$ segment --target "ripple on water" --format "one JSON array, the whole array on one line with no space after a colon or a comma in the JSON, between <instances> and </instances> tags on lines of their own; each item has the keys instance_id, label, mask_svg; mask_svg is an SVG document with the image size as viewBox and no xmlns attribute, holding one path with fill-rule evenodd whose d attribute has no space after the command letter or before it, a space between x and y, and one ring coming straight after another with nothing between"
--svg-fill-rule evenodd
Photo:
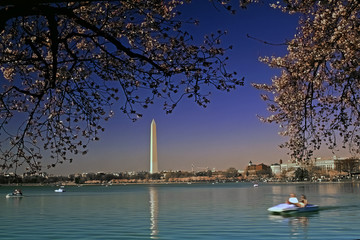
<instances>
[{"instance_id":1,"label":"ripple on water","mask_svg":"<svg viewBox=\"0 0 360 240\"><path fill-rule=\"evenodd\" d=\"M240 184L206 185L188 185L146 186L142 185L104 188L94 187L70 188L66 194L58 195L52 193L53 189L46 188L22 189L32 197L25 198L20 201L9 201L0 198L0 239L91 239L232 239L325 239L354 239L359 238L358 225L360 217L360 210L358 200L360 195L357 189L342 191L338 185L332 187L332 185L300 188L301 185L281 185L263 184L257 189ZM289 192L295 192L301 189L312 201L322 206L318 213L309 215L287 216L289 217L269 215L266 209L271 206L286 198Z\"/></svg>"}]
</instances>

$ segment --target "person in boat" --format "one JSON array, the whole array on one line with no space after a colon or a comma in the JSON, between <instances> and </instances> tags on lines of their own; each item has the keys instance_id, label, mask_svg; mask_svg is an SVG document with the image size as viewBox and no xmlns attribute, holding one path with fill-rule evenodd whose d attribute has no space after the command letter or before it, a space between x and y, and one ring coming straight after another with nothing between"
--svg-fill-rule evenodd
<instances>
[{"instance_id":1,"label":"person in boat","mask_svg":"<svg viewBox=\"0 0 360 240\"><path fill-rule=\"evenodd\" d=\"M15 189L13 193L13 195L22 195L22 191L19 189Z\"/></svg>"},{"instance_id":2,"label":"person in boat","mask_svg":"<svg viewBox=\"0 0 360 240\"><path fill-rule=\"evenodd\" d=\"M300 199L299 201L294 193L291 193L286 203L288 204L292 204L298 207L305 207L308 203L308 202L305 195L301 195Z\"/></svg>"},{"instance_id":3,"label":"person in boat","mask_svg":"<svg viewBox=\"0 0 360 240\"><path fill-rule=\"evenodd\" d=\"M291 193L289 196L289 197L286 202L288 204L292 204L296 205L300 202L299 201L294 193Z\"/></svg>"},{"instance_id":4,"label":"person in boat","mask_svg":"<svg viewBox=\"0 0 360 240\"><path fill-rule=\"evenodd\" d=\"M307 207L305 206L309 203L308 202L305 195L301 195L299 202L299 206L302 207Z\"/></svg>"}]
</instances>

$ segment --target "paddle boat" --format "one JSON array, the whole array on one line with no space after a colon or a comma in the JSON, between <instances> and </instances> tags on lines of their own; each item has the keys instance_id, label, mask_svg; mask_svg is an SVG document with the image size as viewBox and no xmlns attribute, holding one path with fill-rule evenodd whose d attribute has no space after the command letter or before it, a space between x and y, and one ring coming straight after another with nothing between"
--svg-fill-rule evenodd
<instances>
[{"instance_id":1,"label":"paddle boat","mask_svg":"<svg viewBox=\"0 0 360 240\"><path fill-rule=\"evenodd\" d=\"M292 204L284 203L282 203L275 206L268 208L267 210L272 213L282 214L283 213L293 213L312 212L320 210L318 205L308 204L304 207L297 207L296 205Z\"/></svg>"},{"instance_id":2,"label":"paddle boat","mask_svg":"<svg viewBox=\"0 0 360 240\"><path fill-rule=\"evenodd\" d=\"M24 196L22 194L18 194L10 193L6 195L6 198L21 198Z\"/></svg>"},{"instance_id":3,"label":"paddle boat","mask_svg":"<svg viewBox=\"0 0 360 240\"><path fill-rule=\"evenodd\" d=\"M6 198L22 198L23 196L22 191L19 189L15 189L14 192L10 193L6 195Z\"/></svg>"},{"instance_id":4,"label":"paddle boat","mask_svg":"<svg viewBox=\"0 0 360 240\"><path fill-rule=\"evenodd\" d=\"M62 192L65 192L66 191L64 187L65 186L61 186L59 189L53 190L56 192L60 192L58 193Z\"/></svg>"}]
</instances>

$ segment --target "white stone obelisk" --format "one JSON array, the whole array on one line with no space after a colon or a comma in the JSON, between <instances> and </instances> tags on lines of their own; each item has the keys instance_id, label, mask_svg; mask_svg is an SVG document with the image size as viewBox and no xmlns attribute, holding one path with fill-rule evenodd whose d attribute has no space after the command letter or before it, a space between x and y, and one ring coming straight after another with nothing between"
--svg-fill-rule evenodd
<instances>
[{"instance_id":1,"label":"white stone obelisk","mask_svg":"<svg viewBox=\"0 0 360 240\"><path fill-rule=\"evenodd\" d=\"M157 141L156 128L156 124L154 118L151 123L151 130L150 149L150 174L157 173L158 171L158 167L157 148Z\"/></svg>"}]
</instances>

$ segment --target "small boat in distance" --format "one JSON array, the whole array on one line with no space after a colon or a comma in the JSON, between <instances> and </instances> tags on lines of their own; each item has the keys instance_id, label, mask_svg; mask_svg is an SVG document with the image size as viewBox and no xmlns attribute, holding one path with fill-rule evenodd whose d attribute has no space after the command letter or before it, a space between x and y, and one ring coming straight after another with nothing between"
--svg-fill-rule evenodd
<instances>
[{"instance_id":1,"label":"small boat in distance","mask_svg":"<svg viewBox=\"0 0 360 240\"><path fill-rule=\"evenodd\" d=\"M6 195L6 198L22 198L23 196L22 191L19 189L15 189L13 192Z\"/></svg>"},{"instance_id":2,"label":"small boat in distance","mask_svg":"<svg viewBox=\"0 0 360 240\"><path fill-rule=\"evenodd\" d=\"M255 184L252 186L257 187L260 185L258 183L253 183Z\"/></svg>"},{"instance_id":3,"label":"small boat in distance","mask_svg":"<svg viewBox=\"0 0 360 240\"><path fill-rule=\"evenodd\" d=\"M56 192L65 192L66 191L64 187L65 186L61 186L59 189L53 190Z\"/></svg>"},{"instance_id":4,"label":"small boat in distance","mask_svg":"<svg viewBox=\"0 0 360 240\"><path fill-rule=\"evenodd\" d=\"M25 196L17 194L16 194L10 193L6 195L6 198L21 198Z\"/></svg>"},{"instance_id":5,"label":"small boat in distance","mask_svg":"<svg viewBox=\"0 0 360 240\"><path fill-rule=\"evenodd\" d=\"M318 205L308 204L304 207L298 207L293 204L283 203L281 204L279 204L270 208L268 208L268 211L274 214L284 214L295 213L312 212L320 210Z\"/></svg>"}]
</instances>

